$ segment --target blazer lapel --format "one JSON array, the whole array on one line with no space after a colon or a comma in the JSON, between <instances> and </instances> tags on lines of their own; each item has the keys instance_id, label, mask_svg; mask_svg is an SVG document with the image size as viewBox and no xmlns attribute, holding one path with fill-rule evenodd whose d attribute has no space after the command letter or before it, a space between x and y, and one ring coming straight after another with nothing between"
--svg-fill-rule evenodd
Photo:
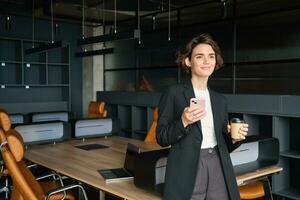
<instances>
[{"instance_id":1,"label":"blazer lapel","mask_svg":"<svg viewBox=\"0 0 300 200\"><path fill-rule=\"evenodd\" d=\"M184 83L184 85L185 90L184 91L184 96L186 100L188 107L190 103L190 101L191 98L195 98L195 95L191 80L190 80ZM197 124L197 125L200 130L200 134L202 138L202 130L200 121L199 121L195 123Z\"/></svg>"},{"instance_id":2,"label":"blazer lapel","mask_svg":"<svg viewBox=\"0 0 300 200\"><path fill-rule=\"evenodd\" d=\"M191 104L190 103L190 99L193 98L195 98L195 95L191 81L188 81L184 83L184 89L185 87L184 92L184 96L186 100L187 105Z\"/></svg>"},{"instance_id":3,"label":"blazer lapel","mask_svg":"<svg viewBox=\"0 0 300 200\"><path fill-rule=\"evenodd\" d=\"M220 137L219 136L221 132L220 128L223 128L219 126L219 125L223 123L219 120L221 120L222 113L220 113L221 109L220 108L220 104L218 102L218 98L214 92L215 91L213 91L209 89L210 98L211 102L212 112L213 116L214 126L216 137Z\"/></svg>"}]
</instances>

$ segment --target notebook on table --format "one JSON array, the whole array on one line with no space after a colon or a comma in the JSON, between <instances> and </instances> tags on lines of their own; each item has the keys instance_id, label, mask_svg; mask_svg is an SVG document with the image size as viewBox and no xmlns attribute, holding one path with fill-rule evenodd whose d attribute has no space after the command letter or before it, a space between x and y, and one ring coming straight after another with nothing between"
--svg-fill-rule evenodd
<instances>
[{"instance_id":1,"label":"notebook on table","mask_svg":"<svg viewBox=\"0 0 300 200\"><path fill-rule=\"evenodd\" d=\"M133 154L135 153L139 153L140 151L140 149L134 145L129 143L128 142L127 149L125 158L124 167L122 168L104 169L98 170L98 171L105 180L106 183L111 182L124 180L128 180L133 179L134 175L133 171L134 169L134 158Z\"/></svg>"},{"instance_id":2,"label":"notebook on table","mask_svg":"<svg viewBox=\"0 0 300 200\"><path fill-rule=\"evenodd\" d=\"M133 179L133 178L132 174L128 172L125 168L115 168L113 169L106 169L98 170L98 171L102 176L105 180L106 183L111 182L124 180L128 180Z\"/></svg>"}]
</instances>

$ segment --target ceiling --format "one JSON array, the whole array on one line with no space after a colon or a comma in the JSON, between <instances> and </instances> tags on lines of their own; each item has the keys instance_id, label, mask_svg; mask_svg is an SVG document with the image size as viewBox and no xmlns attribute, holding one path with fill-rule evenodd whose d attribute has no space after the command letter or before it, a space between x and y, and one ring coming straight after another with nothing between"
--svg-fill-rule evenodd
<instances>
[{"instance_id":1,"label":"ceiling","mask_svg":"<svg viewBox=\"0 0 300 200\"><path fill-rule=\"evenodd\" d=\"M54 18L58 20L67 21L81 22L83 14L83 4L85 9L85 21L88 23L102 23L104 17L106 23L113 23L115 19L115 12L118 20L119 21L131 19L135 19L137 9L139 1L140 7L140 15L159 12L166 12L169 7L169 0L57 0L52 0ZM5 14L21 15L31 17L34 4L34 16L37 18L51 18L51 0L0 0L0 12ZM171 9L174 9L190 5L201 2L212 1L210 0L171 0ZM115 1L116 3L116 11L115 8Z\"/></svg>"},{"instance_id":2,"label":"ceiling","mask_svg":"<svg viewBox=\"0 0 300 200\"><path fill-rule=\"evenodd\" d=\"M143 16L143 20L153 20L153 16L160 17L160 20L166 22L170 19L168 17L169 1L172 12L171 11L170 20L176 21L178 18L178 11L180 8L180 20L191 23L195 23L216 18L224 17L224 2L226 2L226 9L232 12L232 3L234 0L52 0L54 20L76 23L82 23L83 15L83 4L84 6L84 22L88 25L102 25L103 21L106 24L113 24L116 20L118 23L129 22L136 25L137 17L138 3L139 1L139 16ZM34 17L44 19L51 19L51 0L0 0L0 14L11 15L17 15L21 16L32 17L32 13L34 13ZM237 15L250 14L257 12L262 12L274 9L279 9L291 7L300 6L300 1L290 0L236 0L237 4Z\"/></svg>"}]
</instances>

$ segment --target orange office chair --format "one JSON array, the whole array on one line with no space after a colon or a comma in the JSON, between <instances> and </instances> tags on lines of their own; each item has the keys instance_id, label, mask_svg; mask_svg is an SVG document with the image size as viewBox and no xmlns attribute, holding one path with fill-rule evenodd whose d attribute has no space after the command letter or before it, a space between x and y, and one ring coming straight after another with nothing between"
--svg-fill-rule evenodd
<instances>
[{"instance_id":1,"label":"orange office chair","mask_svg":"<svg viewBox=\"0 0 300 200\"><path fill-rule=\"evenodd\" d=\"M240 194L240 198L244 200L249 199L267 199L271 200L273 199L272 194L272 192L269 180L267 177L263 179L243 186L240 186L239 188Z\"/></svg>"},{"instance_id":2,"label":"orange office chair","mask_svg":"<svg viewBox=\"0 0 300 200\"><path fill-rule=\"evenodd\" d=\"M4 131L5 132L9 130L10 128L11 130L11 122L10 118L8 114L4 109L0 108L0 126Z\"/></svg>"},{"instance_id":3,"label":"orange office chair","mask_svg":"<svg viewBox=\"0 0 300 200\"><path fill-rule=\"evenodd\" d=\"M259 181L245 185L239 187L240 197L242 199L255 199L260 198L265 196L264 187L262 182L260 181Z\"/></svg>"},{"instance_id":4,"label":"orange office chair","mask_svg":"<svg viewBox=\"0 0 300 200\"><path fill-rule=\"evenodd\" d=\"M157 145L156 134L156 130L158 119L158 108L156 107L154 108L153 109L153 120L149 130L146 137L144 141L146 143L156 143Z\"/></svg>"},{"instance_id":5,"label":"orange office chair","mask_svg":"<svg viewBox=\"0 0 300 200\"><path fill-rule=\"evenodd\" d=\"M23 140L20 136L15 130L11 129L5 134L1 128L0 131L1 153L6 166L13 181L13 189L12 191L11 200L50 200L67 199L72 200L75 198L71 192L65 192L76 187L81 189L85 199L87 200L87 197L85 191L81 185L72 185L64 187L59 188L59 186L56 182L52 181L39 183L35 178L31 172L24 163L23 158L25 151Z\"/></svg>"},{"instance_id":6,"label":"orange office chair","mask_svg":"<svg viewBox=\"0 0 300 200\"><path fill-rule=\"evenodd\" d=\"M4 184L0 189L0 193L3 193L4 191L5 195L5 199L9 199L8 198L10 191L9 176L8 170L4 167L4 163L2 159L0 162L1 168L0 175L0 179L4 178Z\"/></svg>"},{"instance_id":7,"label":"orange office chair","mask_svg":"<svg viewBox=\"0 0 300 200\"><path fill-rule=\"evenodd\" d=\"M4 178L4 182L5 182L4 186L0 189L0 193L5 193L5 199L9 199L8 198L10 191L9 174L7 169L5 168L3 160L1 160L1 165L0 178ZM8 131L11 127L11 123L10 119L8 115L4 109L0 108L0 129L1 127L4 131L4 132Z\"/></svg>"},{"instance_id":8,"label":"orange office chair","mask_svg":"<svg viewBox=\"0 0 300 200\"><path fill-rule=\"evenodd\" d=\"M105 102L101 101L92 101L89 103L88 114L88 118L103 118L107 117L107 110L105 108Z\"/></svg>"}]
</instances>

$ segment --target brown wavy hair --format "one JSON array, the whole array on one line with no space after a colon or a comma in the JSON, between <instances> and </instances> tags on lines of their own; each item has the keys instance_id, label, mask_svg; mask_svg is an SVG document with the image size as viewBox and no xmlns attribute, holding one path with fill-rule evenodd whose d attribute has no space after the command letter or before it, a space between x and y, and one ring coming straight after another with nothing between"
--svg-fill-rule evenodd
<instances>
[{"instance_id":1,"label":"brown wavy hair","mask_svg":"<svg viewBox=\"0 0 300 200\"><path fill-rule=\"evenodd\" d=\"M221 50L218 44L212 37L212 36L206 33L202 34L201 34L193 38L186 44L185 49L181 50L183 51L178 51L176 55L176 63L181 67L187 72L189 73L190 71L190 67L186 66L185 61L186 57L187 58L191 59L192 52L195 47L199 44L207 44L211 46L214 51L216 55L216 63L215 70L219 69L223 64L224 62L221 54Z\"/></svg>"}]
</instances>

